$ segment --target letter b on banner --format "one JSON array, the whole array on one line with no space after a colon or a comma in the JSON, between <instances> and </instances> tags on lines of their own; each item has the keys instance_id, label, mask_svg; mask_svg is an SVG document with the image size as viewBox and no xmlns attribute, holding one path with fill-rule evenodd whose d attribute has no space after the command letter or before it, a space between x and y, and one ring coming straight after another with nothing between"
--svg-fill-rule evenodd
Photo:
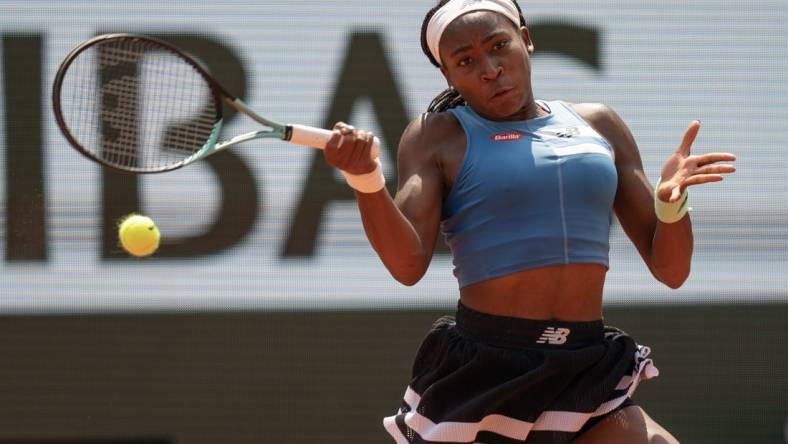
<instances>
[{"instance_id":1,"label":"letter b on banner","mask_svg":"<svg viewBox=\"0 0 788 444\"><path fill-rule=\"evenodd\" d=\"M204 232L193 236L163 239L162 244L154 258L191 257L215 253L238 243L253 229L257 216L259 199L257 183L250 169L239 156L228 150L209 157L202 161L215 174L221 193L220 206L217 217ZM117 247L117 219L131 212L144 212L144 198L141 194L140 181L146 179L139 176L117 173L102 167L102 257L109 259L129 257ZM187 52L194 55L207 65L220 82L240 98L244 97L246 86L245 70L239 58L231 49L214 39L199 34L151 34L152 36L164 39ZM193 192L198 193L213 181L206 181L193 184ZM226 108L224 119L226 123L234 117L234 111Z\"/></svg>"}]
</instances>

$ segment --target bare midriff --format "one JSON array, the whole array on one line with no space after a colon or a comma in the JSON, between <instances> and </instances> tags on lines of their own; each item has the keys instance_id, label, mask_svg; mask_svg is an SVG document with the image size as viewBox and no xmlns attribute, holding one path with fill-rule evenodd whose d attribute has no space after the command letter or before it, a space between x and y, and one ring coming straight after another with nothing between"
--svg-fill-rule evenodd
<instances>
[{"instance_id":1,"label":"bare midriff","mask_svg":"<svg viewBox=\"0 0 788 444\"><path fill-rule=\"evenodd\" d=\"M544 267L515 273L466 286L460 290L461 304L477 311L502 316L525 318L538 320L587 321L602 319L602 298L604 282L607 268L598 264L568 264Z\"/></svg>"}]
</instances>

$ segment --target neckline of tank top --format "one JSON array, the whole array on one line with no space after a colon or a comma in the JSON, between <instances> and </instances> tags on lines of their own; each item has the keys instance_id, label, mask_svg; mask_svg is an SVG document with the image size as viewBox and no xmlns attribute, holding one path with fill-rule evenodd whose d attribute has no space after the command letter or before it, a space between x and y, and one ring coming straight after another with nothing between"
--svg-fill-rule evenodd
<instances>
[{"instance_id":1,"label":"neckline of tank top","mask_svg":"<svg viewBox=\"0 0 788 444\"><path fill-rule=\"evenodd\" d=\"M484 117L477 113L473 108L468 105L465 105L472 114L483 121L495 125L522 124L527 125L537 123L541 123L555 116L555 114L546 101L538 99L535 102L542 110L548 113L546 115L534 117L530 119L518 120L491 120Z\"/></svg>"}]
</instances>

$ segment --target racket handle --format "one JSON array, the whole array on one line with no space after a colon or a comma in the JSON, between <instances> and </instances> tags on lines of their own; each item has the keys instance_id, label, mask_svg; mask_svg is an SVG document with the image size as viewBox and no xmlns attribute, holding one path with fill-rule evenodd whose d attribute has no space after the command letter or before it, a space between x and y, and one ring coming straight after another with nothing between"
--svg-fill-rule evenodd
<instances>
[{"instance_id":1,"label":"racket handle","mask_svg":"<svg viewBox=\"0 0 788 444\"><path fill-rule=\"evenodd\" d=\"M288 136L286 140L292 143L315 148L322 149L326 146L334 132L328 130L304 125L294 124L288 126ZM372 159L378 158L380 153L380 140L374 136L373 144L371 148L370 155Z\"/></svg>"}]
</instances>

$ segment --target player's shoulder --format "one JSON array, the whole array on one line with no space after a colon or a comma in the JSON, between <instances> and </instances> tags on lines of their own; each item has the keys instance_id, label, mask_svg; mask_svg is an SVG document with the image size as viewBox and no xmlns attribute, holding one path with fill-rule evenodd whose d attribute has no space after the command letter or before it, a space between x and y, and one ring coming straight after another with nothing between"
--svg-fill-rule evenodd
<instances>
[{"instance_id":1,"label":"player's shoulder","mask_svg":"<svg viewBox=\"0 0 788 444\"><path fill-rule=\"evenodd\" d=\"M590 124L593 126L600 125L613 125L620 119L614 110L606 104L600 103L567 103L574 111Z\"/></svg>"},{"instance_id":2,"label":"player's shoulder","mask_svg":"<svg viewBox=\"0 0 788 444\"><path fill-rule=\"evenodd\" d=\"M426 112L412 120L407 127L406 131L418 136L428 138L439 138L453 132L462 131L461 125L453 114L449 112Z\"/></svg>"},{"instance_id":3,"label":"player's shoulder","mask_svg":"<svg viewBox=\"0 0 788 444\"><path fill-rule=\"evenodd\" d=\"M444 147L463 142L464 132L460 124L451 112L428 112L420 115L412 120L408 125L403 133L400 145L400 151L406 151L417 150L425 154L435 154Z\"/></svg>"}]
</instances>

